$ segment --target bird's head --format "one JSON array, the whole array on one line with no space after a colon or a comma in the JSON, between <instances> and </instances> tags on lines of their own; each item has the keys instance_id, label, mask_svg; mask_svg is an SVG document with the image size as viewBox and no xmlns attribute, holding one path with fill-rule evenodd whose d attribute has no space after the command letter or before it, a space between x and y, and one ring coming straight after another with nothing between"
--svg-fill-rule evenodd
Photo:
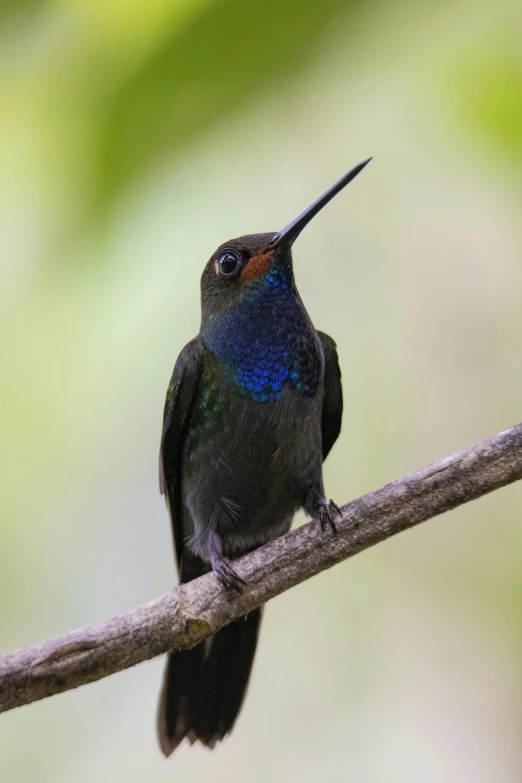
<instances>
[{"instance_id":1,"label":"bird's head","mask_svg":"<svg viewBox=\"0 0 522 783\"><path fill-rule=\"evenodd\" d=\"M278 286L284 281L287 286L293 286L292 257L292 245L305 227L321 209L351 181L358 175L371 159L371 158L354 167L295 219L279 232L247 235L230 240L219 247L207 262L201 278L202 324L204 328L208 327L214 319L232 306L241 302L246 295L264 284Z\"/></svg>"}]
</instances>

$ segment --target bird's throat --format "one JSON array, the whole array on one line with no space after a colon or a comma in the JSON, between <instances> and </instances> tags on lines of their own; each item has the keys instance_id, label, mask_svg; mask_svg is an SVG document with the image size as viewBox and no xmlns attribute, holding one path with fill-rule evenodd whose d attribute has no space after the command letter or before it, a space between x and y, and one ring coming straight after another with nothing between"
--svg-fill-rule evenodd
<instances>
[{"instance_id":1,"label":"bird's throat","mask_svg":"<svg viewBox=\"0 0 522 783\"><path fill-rule=\"evenodd\" d=\"M283 271L278 269L270 269L260 284L246 289L240 302L222 314L201 334L207 346L221 361L234 384L246 395L260 402L279 400L286 386L308 396L314 396L319 382L321 362L315 332L294 285L288 281Z\"/></svg>"}]
</instances>

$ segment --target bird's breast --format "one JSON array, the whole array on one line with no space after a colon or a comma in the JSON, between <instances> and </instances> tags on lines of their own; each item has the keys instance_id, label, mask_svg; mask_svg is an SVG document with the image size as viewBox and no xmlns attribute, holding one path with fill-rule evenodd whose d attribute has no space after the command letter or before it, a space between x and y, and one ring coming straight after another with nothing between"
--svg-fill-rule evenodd
<instances>
[{"instance_id":1,"label":"bird's breast","mask_svg":"<svg viewBox=\"0 0 522 783\"><path fill-rule=\"evenodd\" d=\"M227 375L216 358L212 356L208 361L201 386L191 415L182 458L183 469L182 490L185 504L197 530L204 532L211 527L218 532L229 555L238 554L273 538L288 529L295 511L303 505L307 488L314 476L320 475L322 462L321 439L321 419L322 385L313 397L289 385L283 385L279 399L261 401L244 392Z\"/></svg>"},{"instance_id":2,"label":"bird's breast","mask_svg":"<svg viewBox=\"0 0 522 783\"><path fill-rule=\"evenodd\" d=\"M221 364L230 381L247 396L259 402L268 402L281 399L285 388L290 388L311 399L318 393L323 370L323 354L317 334L295 288L290 287L280 271L274 269L263 285L246 292L240 304L223 314L202 337L209 350Z\"/></svg>"},{"instance_id":3,"label":"bird's breast","mask_svg":"<svg viewBox=\"0 0 522 783\"><path fill-rule=\"evenodd\" d=\"M183 453L182 492L188 515L194 524L193 549L204 558L208 530L216 530L228 555L238 554L271 539L288 529L295 511L304 505L307 490L314 478L321 475L322 454L321 417L323 390L324 356L320 340L293 284L286 279L283 270L271 269L262 281L247 288L241 301L214 320L201 335L205 347L204 368L191 415Z\"/></svg>"}]
</instances>

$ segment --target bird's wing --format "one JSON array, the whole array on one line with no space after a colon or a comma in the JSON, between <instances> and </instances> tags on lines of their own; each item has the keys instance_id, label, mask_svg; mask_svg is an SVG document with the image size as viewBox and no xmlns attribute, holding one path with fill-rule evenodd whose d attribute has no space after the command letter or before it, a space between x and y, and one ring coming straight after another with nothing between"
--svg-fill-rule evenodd
<instances>
[{"instance_id":1,"label":"bird's wing","mask_svg":"<svg viewBox=\"0 0 522 783\"><path fill-rule=\"evenodd\" d=\"M176 558L179 570L183 545L181 523L181 501L180 494L181 472L181 457L187 425L200 377L202 361L202 344L200 338L196 337L184 347L176 362L168 389L165 403L159 465L160 494L165 494L171 518Z\"/></svg>"},{"instance_id":2,"label":"bird's wing","mask_svg":"<svg viewBox=\"0 0 522 783\"><path fill-rule=\"evenodd\" d=\"M340 369L335 341L325 333L317 331L323 347L325 358L324 393L321 424L322 430L322 448L324 461L338 437L341 427L343 407L343 399Z\"/></svg>"}]
</instances>

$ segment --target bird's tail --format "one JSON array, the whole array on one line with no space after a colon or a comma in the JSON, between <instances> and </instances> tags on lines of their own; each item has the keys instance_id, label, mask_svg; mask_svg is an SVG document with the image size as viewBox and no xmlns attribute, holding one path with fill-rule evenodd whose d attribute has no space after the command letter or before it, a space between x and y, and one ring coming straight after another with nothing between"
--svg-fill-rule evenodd
<instances>
[{"instance_id":1,"label":"bird's tail","mask_svg":"<svg viewBox=\"0 0 522 783\"><path fill-rule=\"evenodd\" d=\"M227 625L214 635L191 649L171 652L168 657L159 707L158 728L160 746L165 755L169 756L186 736L190 742L200 741L211 749L231 731L239 712L246 692L256 647L262 611L257 608L247 616Z\"/></svg>"}]
</instances>

